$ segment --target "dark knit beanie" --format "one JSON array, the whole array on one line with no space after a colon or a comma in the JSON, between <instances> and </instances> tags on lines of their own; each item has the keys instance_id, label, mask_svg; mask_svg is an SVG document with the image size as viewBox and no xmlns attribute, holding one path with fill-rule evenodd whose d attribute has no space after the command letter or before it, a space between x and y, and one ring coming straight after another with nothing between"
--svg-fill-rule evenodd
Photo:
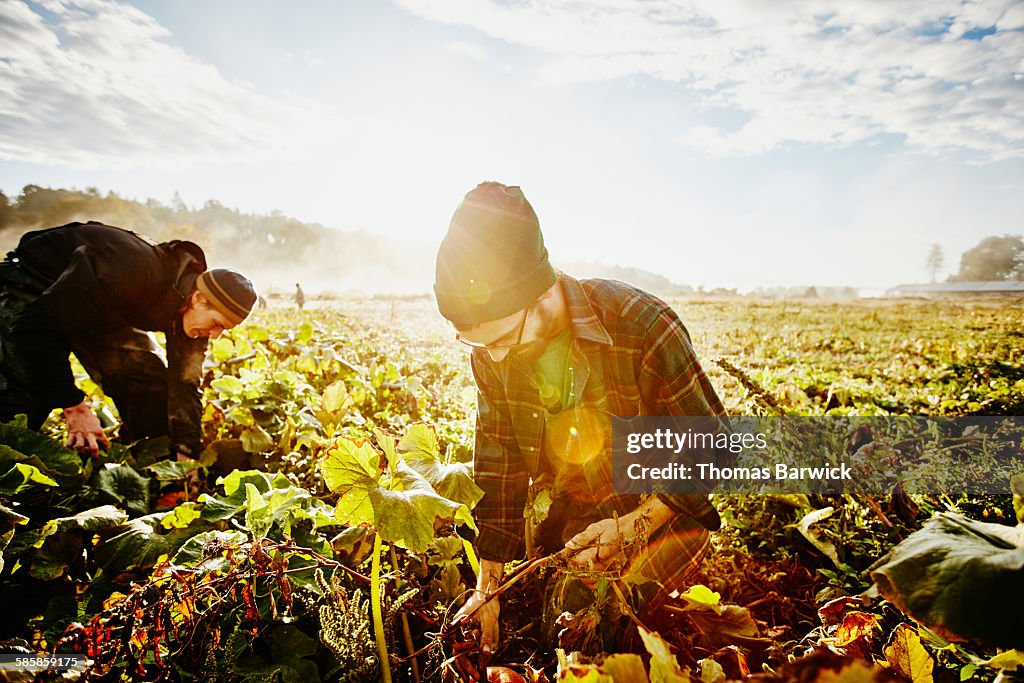
<instances>
[{"instance_id":1,"label":"dark knit beanie","mask_svg":"<svg viewBox=\"0 0 1024 683\"><path fill-rule=\"evenodd\" d=\"M434 291L441 314L458 327L468 327L506 317L530 305L556 282L556 274L549 261L536 214L519 187L486 181L469 192L456 210L437 255Z\"/></svg>"},{"instance_id":2,"label":"dark knit beanie","mask_svg":"<svg viewBox=\"0 0 1024 683\"><path fill-rule=\"evenodd\" d=\"M207 299L213 307L221 313L234 325L240 324L249 315L257 298L253 285L245 276L232 269L212 269L202 273L196 280L196 287Z\"/></svg>"}]
</instances>

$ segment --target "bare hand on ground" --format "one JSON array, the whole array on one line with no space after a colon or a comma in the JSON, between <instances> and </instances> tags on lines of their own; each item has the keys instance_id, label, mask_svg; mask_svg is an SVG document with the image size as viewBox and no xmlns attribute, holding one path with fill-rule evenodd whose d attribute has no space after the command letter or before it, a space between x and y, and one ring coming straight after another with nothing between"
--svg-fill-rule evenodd
<instances>
[{"instance_id":1,"label":"bare hand on ground","mask_svg":"<svg viewBox=\"0 0 1024 683\"><path fill-rule=\"evenodd\" d=\"M487 595L500 585L503 572L503 563L489 560L481 560L477 587L453 619L453 623L475 621L479 628L479 632L474 634L479 648L467 651L456 648L454 665L460 676L467 680L479 680L486 676L486 663L490 656L497 648L499 641L500 598L496 597L487 600ZM471 656L475 652L481 653L479 658L475 663Z\"/></svg>"},{"instance_id":2,"label":"bare hand on ground","mask_svg":"<svg viewBox=\"0 0 1024 683\"><path fill-rule=\"evenodd\" d=\"M91 409L84 402L63 410L66 422L68 435L66 445L76 450L82 455L88 455L94 458L98 457L100 448L109 449L109 440L103 430L101 423Z\"/></svg>"}]
</instances>

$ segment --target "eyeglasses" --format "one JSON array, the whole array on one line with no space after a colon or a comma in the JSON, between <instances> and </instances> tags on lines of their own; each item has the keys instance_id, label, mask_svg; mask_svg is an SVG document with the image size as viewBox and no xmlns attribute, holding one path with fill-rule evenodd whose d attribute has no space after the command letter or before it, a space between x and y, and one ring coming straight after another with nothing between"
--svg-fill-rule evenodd
<instances>
[{"instance_id":1,"label":"eyeglasses","mask_svg":"<svg viewBox=\"0 0 1024 683\"><path fill-rule=\"evenodd\" d=\"M475 349L488 350L512 350L529 345L522 342L526 322L530 312L535 304L532 304L524 309L523 315L516 329L516 341L511 344L488 344L472 341L465 338L457 331L455 336L457 341L465 345ZM498 338L502 338L509 335L505 334Z\"/></svg>"}]
</instances>

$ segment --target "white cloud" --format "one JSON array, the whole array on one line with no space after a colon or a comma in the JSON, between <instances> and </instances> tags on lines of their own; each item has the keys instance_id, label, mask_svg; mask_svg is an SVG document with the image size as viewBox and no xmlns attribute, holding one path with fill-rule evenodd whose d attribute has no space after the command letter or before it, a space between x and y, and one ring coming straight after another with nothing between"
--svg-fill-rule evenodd
<instances>
[{"instance_id":1,"label":"white cloud","mask_svg":"<svg viewBox=\"0 0 1024 683\"><path fill-rule=\"evenodd\" d=\"M91 168L124 168L145 164L169 169L206 161L236 161L254 158L284 144L278 130L303 129L298 120L318 115L297 103L279 104L245 84L228 80L214 68L188 55L154 19L134 8L108 0L44 0L33 4L9 0L0 4L0 159Z\"/></svg>"},{"instance_id":2,"label":"white cloud","mask_svg":"<svg viewBox=\"0 0 1024 683\"><path fill-rule=\"evenodd\" d=\"M488 52L479 44L462 41L455 41L445 44L444 48L447 52L468 58L474 61L481 62L486 61L489 57Z\"/></svg>"},{"instance_id":3,"label":"white cloud","mask_svg":"<svg viewBox=\"0 0 1024 683\"><path fill-rule=\"evenodd\" d=\"M749 120L738 129L711 128L706 121L687 123L677 141L717 156L754 154L797 142L840 147L870 140L881 134L902 136L910 148L928 153L965 151L982 161L1024 157L1024 90L1021 86L1024 46L1024 4L1014 0L860 0L800 0L785 2L754 0L530 0L510 4L492 0L397 0L404 8L429 20L473 27L495 38L534 49L548 56L540 75L551 83L598 81L639 74L685 86L699 93L703 106L744 111ZM995 32L980 39L969 39L995 27Z\"/></svg>"}]
</instances>

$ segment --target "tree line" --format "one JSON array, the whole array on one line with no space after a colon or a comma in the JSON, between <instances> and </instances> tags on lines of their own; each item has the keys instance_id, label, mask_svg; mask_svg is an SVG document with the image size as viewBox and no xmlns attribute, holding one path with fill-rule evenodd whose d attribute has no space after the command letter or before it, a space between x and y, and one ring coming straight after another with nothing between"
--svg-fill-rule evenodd
<instances>
[{"instance_id":1,"label":"tree line","mask_svg":"<svg viewBox=\"0 0 1024 683\"><path fill-rule=\"evenodd\" d=\"M1009 281L1024 280L1024 239L1021 235L986 236L979 243L962 254L958 272L948 277L948 282L987 281ZM925 264L933 283L944 264L944 256L941 246L936 243L931 246Z\"/></svg>"}]
</instances>

